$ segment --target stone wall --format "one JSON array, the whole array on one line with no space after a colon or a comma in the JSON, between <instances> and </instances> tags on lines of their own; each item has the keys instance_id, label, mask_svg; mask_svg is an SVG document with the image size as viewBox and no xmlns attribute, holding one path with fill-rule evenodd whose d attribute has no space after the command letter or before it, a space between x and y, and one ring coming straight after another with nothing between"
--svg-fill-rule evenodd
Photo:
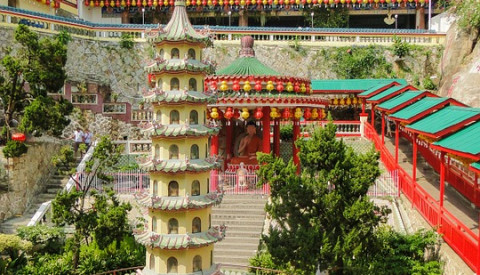
<instances>
[{"instance_id":1,"label":"stone wall","mask_svg":"<svg viewBox=\"0 0 480 275\"><path fill-rule=\"evenodd\" d=\"M33 197L43 191L46 186L48 178L54 170L51 161L52 156L57 153L62 145L66 141L50 138L37 138L32 142L28 142L28 153L18 158L13 158L8 160L3 157L3 153L0 153L0 161L2 166L5 167L8 181L8 191L0 193L0 222L5 219L18 215L22 215L28 208Z\"/></svg>"}]
</instances>

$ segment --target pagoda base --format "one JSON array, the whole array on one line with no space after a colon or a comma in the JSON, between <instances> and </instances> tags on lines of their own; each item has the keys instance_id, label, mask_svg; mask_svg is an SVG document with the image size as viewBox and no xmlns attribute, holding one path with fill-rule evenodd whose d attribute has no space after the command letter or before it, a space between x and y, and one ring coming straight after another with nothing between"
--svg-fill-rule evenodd
<instances>
[{"instance_id":1,"label":"pagoda base","mask_svg":"<svg viewBox=\"0 0 480 275\"><path fill-rule=\"evenodd\" d=\"M157 273L154 271L146 267L142 270L137 271L136 275L173 275L177 274L188 275L223 275L223 274L220 270L220 265L214 264L207 270L204 270L191 273Z\"/></svg>"}]
</instances>

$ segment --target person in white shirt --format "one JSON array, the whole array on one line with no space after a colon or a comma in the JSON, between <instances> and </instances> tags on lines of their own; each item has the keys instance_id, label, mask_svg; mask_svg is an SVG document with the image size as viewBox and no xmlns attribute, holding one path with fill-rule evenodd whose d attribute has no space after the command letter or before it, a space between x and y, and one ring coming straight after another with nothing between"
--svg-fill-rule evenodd
<instances>
[{"instance_id":1,"label":"person in white shirt","mask_svg":"<svg viewBox=\"0 0 480 275\"><path fill-rule=\"evenodd\" d=\"M76 157L78 149L80 144L83 143L84 135L84 134L80 127L76 127L78 128L74 131L72 139L74 140L74 147L73 145L74 153L74 157Z\"/></svg>"},{"instance_id":2,"label":"person in white shirt","mask_svg":"<svg viewBox=\"0 0 480 275\"><path fill-rule=\"evenodd\" d=\"M83 136L84 142L87 147L87 151L90 146L92 141L93 135L89 130L88 127L85 131L85 132Z\"/></svg>"}]
</instances>

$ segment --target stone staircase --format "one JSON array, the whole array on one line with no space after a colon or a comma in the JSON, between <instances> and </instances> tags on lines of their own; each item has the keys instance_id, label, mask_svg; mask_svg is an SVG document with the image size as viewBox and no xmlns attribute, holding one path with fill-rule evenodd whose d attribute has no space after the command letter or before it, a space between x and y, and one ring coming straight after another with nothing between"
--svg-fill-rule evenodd
<instances>
[{"instance_id":1,"label":"stone staircase","mask_svg":"<svg viewBox=\"0 0 480 275\"><path fill-rule=\"evenodd\" d=\"M64 175L59 171L67 171L72 168L59 167L56 171L48 180L48 181L43 188L43 192L35 195L26 211L20 216L14 217L7 220L0 224L0 233L9 234L16 234L17 227L27 225L28 223L42 204L43 203L54 199L59 191L61 191L67 183L69 179L69 175Z\"/></svg>"},{"instance_id":2,"label":"stone staircase","mask_svg":"<svg viewBox=\"0 0 480 275\"><path fill-rule=\"evenodd\" d=\"M224 240L215 244L214 257L214 262L218 264L249 265L249 259L254 256L258 248L259 242L264 225L265 217L264 207L267 200L267 195L226 195L220 205L212 209L212 225L218 225L225 224L227 227L226 236Z\"/></svg>"}]
</instances>

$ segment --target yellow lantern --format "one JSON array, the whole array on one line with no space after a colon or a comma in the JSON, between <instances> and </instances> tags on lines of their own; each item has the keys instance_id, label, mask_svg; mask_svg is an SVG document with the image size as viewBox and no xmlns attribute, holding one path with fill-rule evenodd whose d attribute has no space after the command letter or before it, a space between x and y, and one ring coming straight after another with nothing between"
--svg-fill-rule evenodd
<instances>
[{"instance_id":1,"label":"yellow lantern","mask_svg":"<svg viewBox=\"0 0 480 275\"><path fill-rule=\"evenodd\" d=\"M339 103L338 98L335 98L333 102L333 105L338 105Z\"/></svg>"},{"instance_id":2,"label":"yellow lantern","mask_svg":"<svg viewBox=\"0 0 480 275\"><path fill-rule=\"evenodd\" d=\"M339 104L341 105L345 105L345 99L342 97L340 100Z\"/></svg>"},{"instance_id":3,"label":"yellow lantern","mask_svg":"<svg viewBox=\"0 0 480 275\"><path fill-rule=\"evenodd\" d=\"M368 3L368 0L363 0L363 3L366 4Z\"/></svg>"},{"instance_id":4,"label":"yellow lantern","mask_svg":"<svg viewBox=\"0 0 480 275\"><path fill-rule=\"evenodd\" d=\"M311 115L311 118L314 120L318 118L319 116L317 108L313 108Z\"/></svg>"},{"instance_id":5,"label":"yellow lantern","mask_svg":"<svg viewBox=\"0 0 480 275\"><path fill-rule=\"evenodd\" d=\"M46 0L42 0L42 3L45 4L46 4Z\"/></svg>"},{"instance_id":6,"label":"yellow lantern","mask_svg":"<svg viewBox=\"0 0 480 275\"><path fill-rule=\"evenodd\" d=\"M274 89L273 81L268 81L266 86L266 90L270 92L271 91Z\"/></svg>"},{"instance_id":7,"label":"yellow lantern","mask_svg":"<svg viewBox=\"0 0 480 275\"><path fill-rule=\"evenodd\" d=\"M386 3L389 4L391 3L391 0L386 0Z\"/></svg>"},{"instance_id":8,"label":"yellow lantern","mask_svg":"<svg viewBox=\"0 0 480 275\"><path fill-rule=\"evenodd\" d=\"M243 90L248 93L251 89L251 85L250 85L249 81L245 81L244 85L243 86Z\"/></svg>"},{"instance_id":9,"label":"yellow lantern","mask_svg":"<svg viewBox=\"0 0 480 275\"><path fill-rule=\"evenodd\" d=\"M321 119L325 119L326 115L325 110L323 109L321 109Z\"/></svg>"},{"instance_id":10,"label":"yellow lantern","mask_svg":"<svg viewBox=\"0 0 480 275\"><path fill-rule=\"evenodd\" d=\"M355 106L358 102L357 97L354 97L353 99L353 103Z\"/></svg>"},{"instance_id":11,"label":"yellow lantern","mask_svg":"<svg viewBox=\"0 0 480 275\"><path fill-rule=\"evenodd\" d=\"M296 108L294 115L296 119L300 119L303 115L303 114L301 110L301 108Z\"/></svg>"},{"instance_id":12,"label":"yellow lantern","mask_svg":"<svg viewBox=\"0 0 480 275\"><path fill-rule=\"evenodd\" d=\"M358 0L352 0L352 2L354 5L357 1Z\"/></svg>"},{"instance_id":13,"label":"yellow lantern","mask_svg":"<svg viewBox=\"0 0 480 275\"><path fill-rule=\"evenodd\" d=\"M273 1L274 5L278 5L278 0L275 0Z\"/></svg>"},{"instance_id":14,"label":"yellow lantern","mask_svg":"<svg viewBox=\"0 0 480 275\"><path fill-rule=\"evenodd\" d=\"M153 1L153 6L156 7L158 6L158 1L156 0Z\"/></svg>"},{"instance_id":15,"label":"yellow lantern","mask_svg":"<svg viewBox=\"0 0 480 275\"><path fill-rule=\"evenodd\" d=\"M104 1L102 1L104 0L100 1L100 7L103 8L104 6ZM135 3L134 1L133 3Z\"/></svg>"},{"instance_id":16,"label":"yellow lantern","mask_svg":"<svg viewBox=\"0 0 480 275\"><path fill-rule=\"evenodd\" d=\"M142 4L145 8L147 5L147 1L145 0L143 0Z\"/></svg>"},{"instance_id":17,"label":"yellow lantern","mask_svg":"<svg viewBox=\"0 0 480 275\"><path fill-rule=\"evenodd\" d=\"M263 0L263 5L267 5L268 3L268 1L267 0Z\"/></svg>"},{"instance_id":18,"label":"yellow lantern","mask_svg":"<svg viewBox=\"0 0 480 275\"><path fill-rule=\"evenodd\" d=\"M306 92L306 88L305 83L302 83L300 89L301 92L304 93Z\"/></svg>"},{"instance_id":19,"label":"yellow lantern","mask_svg":"<svg viewBox=\"0 0 480 275\"><path fill-rule=\"evenodd\" d=\"M219 115L217 108L212 108L212 110L210 114L210 117L214 119L218 119Z\"/></svg>"},{"instance_id":20,"label":"yellow lantern","mask_svg":"<svg viewBox=\"0 0 480 275\"><path fill-rule=\"evenodd\" d=\"M223 6L224 2L221 0L219 2L220 7L221 6Z\"/></svg>"},{"instance_id":21,"label":"yellow lantern","mask_svg":"<svg viewBox=\"0 0 480 275\"><path fill-rule=\"evenodd\" d=\"M115 1L113 0L111 0L110 5L110 7L115 7ZM144 0L144 1L145 1L146 0Z\"/></svg>"},{"instance_id":22,"label":"yellow lantern","mask_svg":"<svg viewBox=\"0 0 480 275\"><path fill-rule=\"evenodd\" d=\"M352 101L351 103L351 99L349 96L346 101L347 106L348 105L351 105Z\"/></svg>"},{"instance_id":23,"label":"yellow lantern","mask_svg":"<svg viewBox=\"0 0 480 275\"><path fill-rule=\"evenodd\" d=\"M94 1L91 0L89 4L90 7L94 7ZM54 7L54 1L51 1L51 5L52 3Z\"/></svg>"},{"instance_id":24,"label":"yellow lantern","mask_svg":"<svg viewBox=\"0 0 480 275\"><path fill-rule=\"evenodd\" d=\"M240 3L241 6L245 6L245 0L241 0Z\"/></svg>"},{"instance_id":25,"label":"yellow lantern","mask_svg":"<svg viewBox=\"0 0 480 275\"><path fill-rule=\"evenodd\" d=\"M307 0L307 4L311 4L312 0Z\"/></svg>"},{"instance_id":26,"label":"yellow lantern","mask_svg":"<svg viewBox=\"0 0 480 275\"><path fill-rule=\"evenodd\" d=\"M343 0L339 1L343 4L345 4L345 0Z\"/></svg>"},{"instance_id":27,"label":"yellow lantern","mask_svg":"<svg viewBox=\"0 0 480 275\"><path fill-rule=\"evenodd\" d=\"M222 81L220 86L220 90L222 91L226 91L228 88L227 82L226 81Z\"/></svg>"},{"instance_id":28,"label":"yellow lantern","mask_svg":"<svg viewBox=\"0 0 480 275\"><path fill-rule=\"evenodd\" d=\"M126 6L125 0L122 0L121 2L121 6L124 7L125 7L125 4Z\"/></svg>"},{"instance_id":29,"label":"yellow lantern","mask_svg":"<svg viewBox=\"0 0 480 275\"><path fill-rule=\"evenodd\" d=\"M291 82L288 82L286 87L286 91L291 92L293 91L293 86Z\"/></svg>"},{"instance_id":30,"label":"yellow lantern","mask_svg":"<svg viewBox=\"0 0 480 275\"><path fill-rule=\"evenodd\" d=\"M230 0L229 2L230 6L233 6L234 2L234 0Z\"/></svg>"},{"instance_id":31,"label":"yellow lantern","mask_svg":"<svg viewBox=\"0 0 480 275\"><path fill-rule=\"evenodd\" d=\"M136 5L136 1L132 0L131 3L131 5L135 7ZM102 0L100 6L103 7L102 4L103 1Z\"/></svg>"},{"instance_id":32,"label":"yellow lantern","mask_svg":"<svg viewBox=\"0 0 480 275\"><path fill-rule=\"evenodd\" d=\"M243 108L242 111L241 116L244 120L248 119L249 115L249 113L248 108Z\"/></svg>"},{"instance_id":33,"label":"yellow lantern","mask_svg":"<svg viewBox=\"0 0 480 275\"><path fill-rule=\"evenodd\" d=\"M208 6L212 6L213 4L211 0L208 0L207 4Z\"/></svg>"},{"instance_id":34,"label":"yellow lantern","mask_svg":"<svg viewBox=\"0 0 480 275\"><path fill-rule=\"evenodd\" d=\"M278 117L279 117L279 115L278 111L276 107L274 107L271 109L270 116L273 120L274 119Z\"/></svg>"},{"instance_id":35,"label":"yellow lantern","mask_svg":"<svg viewBox=\"0 0 480 275\"><path fill-rule=\"evenodd\" d=\"M302 2L299 0L297 0L295 1L297 5L298 5Z\"/></svg>"},{"instance_id":36,"label":"yellow lantern","mask_svg":"<svg viewBox=\"0 0 480 275\"><path fill-rule=\"evenodd\" d=\"M334 3L334 0L329 0L329 3L330 5Z\"/></svg>"}]
</instances>

